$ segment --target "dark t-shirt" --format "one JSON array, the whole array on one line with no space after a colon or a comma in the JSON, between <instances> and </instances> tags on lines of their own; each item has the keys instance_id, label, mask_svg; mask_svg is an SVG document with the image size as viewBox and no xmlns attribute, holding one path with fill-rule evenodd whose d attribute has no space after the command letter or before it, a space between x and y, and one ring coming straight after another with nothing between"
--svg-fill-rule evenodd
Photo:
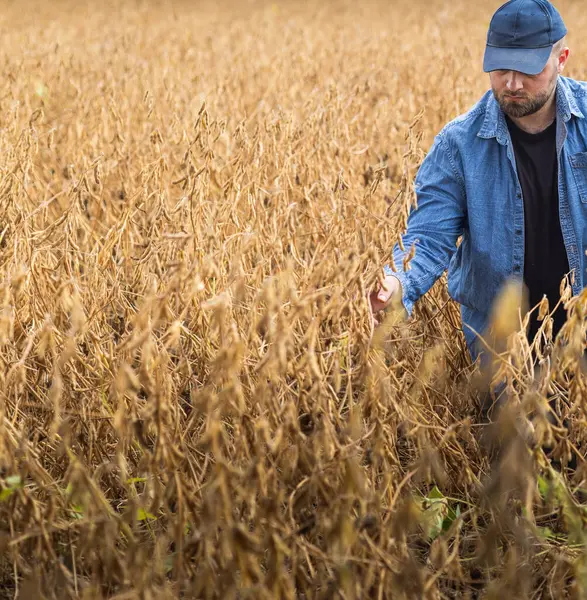
<instances>
[{"instance_id":1,"label":"dark t-shirt","mask_svg":"<svg viewBox=\"0 0 587 600\"><path fill-rule=\"evenodd\" d=\"M546 295L552 310L560 298L560 281L569 270L568 261L561 230L559 215L558 172L556 149L556 120L545 130L536 134L527 133L515 125L512 120L506 117L513 145L517 170L523 194L525 227L524 234L525 241L524 282L528 288L530 308L534 307ZM554 316L554 336L559 331L566 318L566 313L560 306ZM540 325L536 318L537 314L531 319L528 339L532 341Z\"/></svg>"}]
</instances>

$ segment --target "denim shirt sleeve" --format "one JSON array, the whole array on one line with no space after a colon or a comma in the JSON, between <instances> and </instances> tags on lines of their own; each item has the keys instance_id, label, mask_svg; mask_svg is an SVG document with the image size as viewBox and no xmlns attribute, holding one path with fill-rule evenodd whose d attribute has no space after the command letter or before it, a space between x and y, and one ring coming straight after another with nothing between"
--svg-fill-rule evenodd
<instances>
[{"instance_id":1,"label":"denim shirt sleeve","mask_svg":"<svg viewBox=\"0 0 587 600\"><path fill-rule=\"evenodd\" d=\"M431 148L420 167L415 180L415 186L417 197L417 209L412 209L408 219L406 234L402 237L405 253L397 244L393 250L393 260L398 272L394 272L388 264L384 269L386 274L395 276L400 280L403 290L403 305L410 316L415 302L430 289L435 282L448 267L450 259L456 250L456 241L463 232L466 212L466 198L462 174L458 170L443 132L437 135ZM415 243L415 255L409 263L408 271L403 270L404 256L409 253Z\"/></svg>"}]
</instances>

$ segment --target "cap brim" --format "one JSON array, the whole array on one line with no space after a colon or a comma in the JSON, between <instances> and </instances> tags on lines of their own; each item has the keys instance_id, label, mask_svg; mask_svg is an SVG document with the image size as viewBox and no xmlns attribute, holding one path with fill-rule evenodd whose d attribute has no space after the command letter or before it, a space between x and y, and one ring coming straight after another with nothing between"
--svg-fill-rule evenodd
<instances>
[{"instance_id":1,"label":"cap brim","mask_svg":"<svg viewBox=\"0 0 587 600\"><path fill-rule=\"evenodd\" d=\"M552 46L528 49L524 48L504 48L486 45L483 67L484 71L488 72L496 70L511 70L530 75L536 75L540 73L546 65L551 54Z\"/></svg>"}]
</instances>

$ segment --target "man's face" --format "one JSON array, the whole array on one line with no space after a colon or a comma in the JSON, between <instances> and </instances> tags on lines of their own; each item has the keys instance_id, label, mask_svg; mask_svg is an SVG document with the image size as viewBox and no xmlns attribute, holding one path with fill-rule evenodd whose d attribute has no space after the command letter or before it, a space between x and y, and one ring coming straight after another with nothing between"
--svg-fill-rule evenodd
<instances>
[{"instance_id":1,"label":"man's face","mask_svg":"<svg viewBox=\"0 0 587 600\"><path fill-rule=\"evenodd\" d=\"M522 118L538 112L548 101L556 89L557 76L559 72L559 60L555 57L551 57L542 72L537 75L528 75L515 71L499 70L490 72L490 80L493 93L504 113L513 118Z\"/></svg>"}]
</instances>

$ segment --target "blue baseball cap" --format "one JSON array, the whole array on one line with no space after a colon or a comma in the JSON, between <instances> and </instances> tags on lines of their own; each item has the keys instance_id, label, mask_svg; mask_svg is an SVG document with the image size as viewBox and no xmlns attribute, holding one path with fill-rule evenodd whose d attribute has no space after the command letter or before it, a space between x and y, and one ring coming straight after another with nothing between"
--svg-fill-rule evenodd
<instances>
[{"instance_id":1,"label":"blue baseball cap","mask_svg":"<svg viewBox=\"0 0 587 600\"><path fill-rule=\"evenodd\" d=\"M544 68L550 56L553 45L566 35L567 31L561 16L554 6L546 0L510 0L496 11L490 23L487 39L483 68L485 72L497 70L512 70L531 75L539 74Z\"/></svg>"}]
</instances>

